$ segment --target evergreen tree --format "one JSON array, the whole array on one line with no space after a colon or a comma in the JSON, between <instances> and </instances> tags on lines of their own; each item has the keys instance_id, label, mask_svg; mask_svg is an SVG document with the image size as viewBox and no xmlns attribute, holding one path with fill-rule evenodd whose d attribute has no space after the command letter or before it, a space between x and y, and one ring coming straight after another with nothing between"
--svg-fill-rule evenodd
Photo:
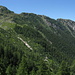
<instances>
[{"instance_id":1,"label":"evergreen tree","mask_svg":"<svg viewBox=\"0 0 75 75\"><path fill-rule=\"evenodd\" d=\"M45 61L41 60L40 64L39 69L37 72L37 75L50 75L51 74L49 69Z\"/></svg>"},{"instance_id":2,"label":"evergreen tree","mask_svg":"<svg viewBox=\"0 0 75 75\"><path fill-rule=\"evenodd\" d=\"M9 65L6 70L6 74L9 75L13 75L12 72L13 74L12 69L11 65Z\"/></svg>"},{"instance_id":3,"label":"evergreen tree","mask_svg":"<svg viewBox=\"0 0 75 75\"><path fill-rule=\"evenodd\" d=\"M4 64L0 62L0 75L6 75L5 70L5 65Z\"/></svg>"},{"instance_id":4,"label":"evergreen tree","mask_svg":"<svg viewBox=\"0 0 75 75\"><path fill-rule=\"evenodd\" d=\"M71 71L71 75L75 75L75 59L70 67Z\"/></svg>"},{"instance_id":5,"label":"evergreen tree","mask_svg":"<svg viewBox=\"0 0 75 75\"><path fill-rule=\"evenodd\" d=\"M57 73L57 75L70 75L70 67L69 69L68 64L64 61L62 61L62 62Z\"/></svg>"},{"instance_id":6,"label":"evergreen tree","mask_svg":"<svg viewBox=\"0 0 75 75\"><path fill-rule=\"evenodd\" d=\"M17 70L17 74L15 75L28 75L27 71L27 67L25 66L27 66L27 62L25 57L23 55L21 63L19 64L19 68Z\"/></svg>"}]
</instances>

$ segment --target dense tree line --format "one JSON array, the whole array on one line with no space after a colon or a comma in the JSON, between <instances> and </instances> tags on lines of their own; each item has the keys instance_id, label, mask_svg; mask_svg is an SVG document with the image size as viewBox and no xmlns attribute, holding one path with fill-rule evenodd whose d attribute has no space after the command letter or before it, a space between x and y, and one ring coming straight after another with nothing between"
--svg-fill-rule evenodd
<instances>
[{"instance_id":1,"label":"dense tree line","mask_svg":"<svg viewBox=\"0 0 75 75\"><path fill-rule=\"evenodd\" d=\"M43 47L42 52L41 49L40 45L39 47L40 47L38 52L35 52L35 49L34 51L30 51L22 42L22 44L20 43L21 41L17 38L16 32L15 34L13 30L4 31L6 30L0 29L0 75L70 75L74 74L74 65L75 67L74 63L70 65L65 61L63 61L61 60L62 61L60 65L59 61L57 62L56 63L55 59L53 61L53 58L57 57L56 58L58 60L62 59L59 57L61 56L55 56L59 54L63 55L62 54L57 52L58 50L57 51L55 47L54 49L51 45L50 47L48 43L47 45L48 42L44 39L42 39L42 36L37 32L37 34L38 33L40 37L37 38L41 39L34 42L39 44ZM30 36L30 37L30 39L32 35L35 34L34 37L38 36L35 33L36 33L36 32L34 33L33 32L34 29L31 30L30 28L30 32L32 32ZM29 37L29 36L27 36L28 35L26 32L26 36L24 34L23 34L26 38ZM23 33L23 31L20 33L21 32L17 33L18 34L19 34ZM47 56L48 58L48 59L44 57ZM18 27L14 30L17 30L17 28L19 29ZM20 47L21 44L22 47ZM40 50L41 52L41 53L40 55ZM34 39L36 40L36 38ZM15 44L16 42L16 46ZM12 34L14 35L11 35ZM40 41L41 40L41 43Z\"/></svg>"}]
</instances>

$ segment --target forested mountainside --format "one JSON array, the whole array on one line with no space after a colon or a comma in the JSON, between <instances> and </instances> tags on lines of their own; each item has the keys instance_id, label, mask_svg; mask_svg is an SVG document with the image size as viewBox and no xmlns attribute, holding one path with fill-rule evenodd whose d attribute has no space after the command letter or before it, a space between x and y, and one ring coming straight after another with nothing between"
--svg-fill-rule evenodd
<instances>
[{"instance_id":1,"label":"forested mountainside","mask_svg":"<svg viewBox=\"0 0 75 75\"><path fill-rule=\"evenodd\" d=\"M63 19L59 19L55 20L43 15L39 15L31 13L25 13L17 14L3 6L0 6L0 75L75 75L75 22L70 20Z\"/></svg>"}]
</instances>

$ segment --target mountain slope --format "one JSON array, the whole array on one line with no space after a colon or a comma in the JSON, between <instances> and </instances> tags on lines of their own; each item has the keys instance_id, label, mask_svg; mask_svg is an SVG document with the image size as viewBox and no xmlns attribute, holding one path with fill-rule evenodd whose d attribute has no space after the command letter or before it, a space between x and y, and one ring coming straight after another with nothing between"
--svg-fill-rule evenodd
<instances>
[{"instance_id":1,"label":"mountain slope","mask_svg":"<svg viewBox=\"0 0 75 75\"><path fill-rule=\"evenodd\" d=\"M74 26L75 28L75 23L74 21L61 19L55 20L43 15L38 15L31 13L26 13L16 14L13 12L7 9L6 7L0 6L0 74L3 75L40 75L63 75L61 74L68 75L74 75L74 67L75 49L75 31ZM72 63L73 61L73 65Z\"/></svg>"}]
</instances>

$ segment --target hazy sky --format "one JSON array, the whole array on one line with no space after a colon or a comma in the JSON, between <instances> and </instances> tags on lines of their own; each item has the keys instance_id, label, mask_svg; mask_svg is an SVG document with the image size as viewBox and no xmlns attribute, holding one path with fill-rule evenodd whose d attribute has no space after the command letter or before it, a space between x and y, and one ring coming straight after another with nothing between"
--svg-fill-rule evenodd
<instances>
[{"instance_id":1,"label":"hazy sky","mask_svg":"<svg viewBox=\"0 0 75 75\"><path fill-rule=\"evenodd\" d=\"M66 19L70 19L75 21L75 0L0 0L0 5L5 6L9 9L15 12L15 13L19 13L24 12L33 13L43 15L45 15L55 19L60 18Z\"/></svg>"}]
</instances>

